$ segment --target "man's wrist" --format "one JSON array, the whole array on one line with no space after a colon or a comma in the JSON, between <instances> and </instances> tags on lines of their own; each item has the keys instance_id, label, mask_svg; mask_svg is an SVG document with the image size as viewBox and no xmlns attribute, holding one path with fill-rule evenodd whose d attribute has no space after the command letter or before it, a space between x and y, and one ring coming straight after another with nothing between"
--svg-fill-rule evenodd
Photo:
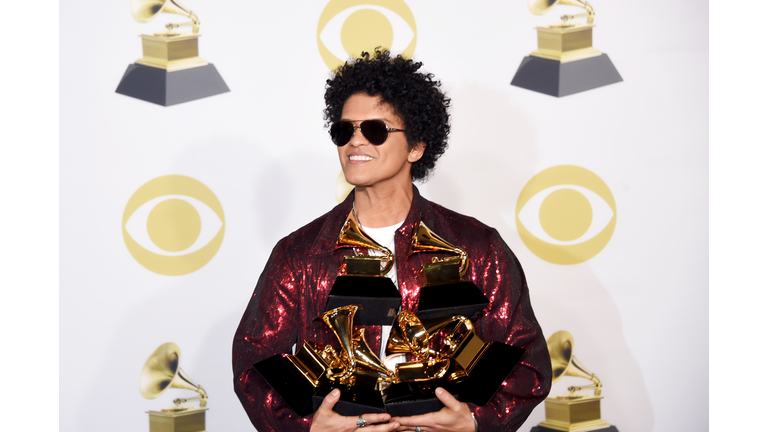
<instances>
[{"instance_id":1,"label":"man's wrist","mask_svg":"<svg viewBox=\"0 0 768 432\"><path fill-rule=\"evenodd\" d=\"M474 430L475 432L479 432L479 425L476 418L474 413L472 412L470 412L472 419L474 423Z\"/></svg>"}]
</instances>

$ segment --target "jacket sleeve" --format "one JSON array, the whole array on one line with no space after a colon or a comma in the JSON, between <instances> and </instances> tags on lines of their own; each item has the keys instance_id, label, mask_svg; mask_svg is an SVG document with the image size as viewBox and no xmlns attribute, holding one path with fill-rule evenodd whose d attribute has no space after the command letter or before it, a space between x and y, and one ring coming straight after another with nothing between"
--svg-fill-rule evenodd
<instances>
[{"instance_id":1,"label":"jacket sleeve","mask_svg":"<svg viewBox=\"0 0 768 432\"><path fill-rule=\"evenodd\" d=\"M540 327L534 315L530 302L527 284L521 267L517 259L494 229L489 242L490 247L482 260L478 260L478 268L474 270L475 283L484 291L491 302L483 317L477 321L478 334L485 342L498 341L522 348L526 350L520 361L489 403L485 406L472 408L477 420L480 432L503 431L516 431L525 421L531 412L549 393L551 384L552 372L548 350Z\"/></svg>"},{"instance_id":2,"label":"jacket sleeve","mask_svg":"<svg viewBox=\"0 0 768 432\"><path fill-rule=\"evenodd\" d=\"M259 432L282 431L309 431L311 418L300 418L254 369L253 364L277 354L291 353L291 347L297 341L298 324L295 319L304 287L300 269L293 266L285 242L280 242L274 249L260 278L235 334L233 345L233 355L234 389L251 421Z\"/></svg>"}]
</instances>

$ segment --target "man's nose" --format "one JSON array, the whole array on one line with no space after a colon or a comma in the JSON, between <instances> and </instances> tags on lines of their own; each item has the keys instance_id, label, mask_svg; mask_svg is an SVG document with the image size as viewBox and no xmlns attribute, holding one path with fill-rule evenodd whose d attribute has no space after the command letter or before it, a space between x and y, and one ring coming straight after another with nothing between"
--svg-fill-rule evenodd
<instances>
[{"instance_id":1,"label":"man's nose","mask_svg":"<svg viewBox=\"0 0 768 432\"><path fill-rule=\"evenodd\" d=\"M369 145L370 143L364 136L361 131L359 126L354 126L353 133L352 137L351 137L349 142L352 146L357 147L363 145Z\"/></svg>"}]
</instances>

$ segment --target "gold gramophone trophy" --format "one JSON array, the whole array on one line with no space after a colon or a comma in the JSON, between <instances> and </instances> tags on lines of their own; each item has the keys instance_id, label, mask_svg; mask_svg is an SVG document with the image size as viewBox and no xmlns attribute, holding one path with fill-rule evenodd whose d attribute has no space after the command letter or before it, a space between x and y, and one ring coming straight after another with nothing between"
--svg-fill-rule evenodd
<instances>
[{"instance_id":1,"label":"gold gramophone trophy","mask_svg":"<svg viewBox=\"0 0 768 432\"><path fill-rule=\"evenodd\" d=\"M588 90L622 81L621 77L608 56L592 46L595 11L586 0L528 0L528 8L534 14L543 15L556 5L565 5L581 7L586 12L575 15L563 15L560 22L544 27L537 27L538 41L538 49L532 52L529 56L524 58L511 84L520 87L558 97ZM575 18L586 18L586 22L574 22Z\"/></svg>"},{"instance_id":2,"label":"gold gramophone trophy","mask_svg":"<svg viewBox=\"0 0 768 432\"><path fill-rule=\"evenodd\" d=\"M474 319L487 305L489 301L474 283L462 279L469 267L469 256L463 249L448 242L435 233L421 221L416 227L412 237L410 254L429 252L434 253L450 253L456 255L440 257L433 256L431 262L422 265L422 269L419 274L420 296L417 314L421 320L443 320L455 315L462 315Z\"/></svg>"},{"instance_id":3,"label":"gold gramophone trophy","mask_svg":"<svg viewBox=\"0 0 768 432\"><path fill-rule=\"evenodd\" d=\"M323 399L332 389L337 388L342 392L340 398L333 410L342 415L355 416L367 413L384 412L381 390L393 381L394 375L381 361L367 343L365 329L361 328L355 329L353 324L358 307L354 305L348 305L325 312L315 320L325 325L332 331L340 345L338 351L331 346L305 340L295 354L276 355L256 363L253 367L264 379L286 402L298 415L303 417L312 413L319 407Z\"/></svg>"},{"instance_id":4,"label":"gold gramophone trophy","mask_svg":"<svg viewBox=\"0 0 768 432\"><path fill-rule=\"evenodd\" d=\"M215 67L199 56L198 45L200 21L194 13L183 6L179 0L131 0L131 14L135 20L144 23L152 20L162 13L178 14L190 18L190 22L180 24L172 23L166 24L166 32L141 35L142 43L143 57L128 67L116 91L118 93L166 106L172 105L230 91ZM177 31L178 27L191 27L192 33Z\"/></svg>"},{"instance_id":5,"label":"gold gramophone trophy","mask_svg":"<svg viewBox=\"0 0 768 432\"><path fill-rule=\"evenodd\" d=\"M379 244L362 230L353 208L349 214L338 236L335 250L346 248L355 248L382 252L384 256L370 256L357 253L350 256L345 256L342 266L342 274L338 276L329 294L326 310L330 310L347 305L358 305L362 311L357 316L357 323L361 325L390 325L394 319L400 306L401 297L399 292L392 281L387 275L394 265L394 255L390 250Z\"/></svg>"},{"instance_id":6,"label":"gold gramophone trophy","mask_svg":"<svg viewBox=\"0 0 768 432\"><path fill-rule=\"evenodd\" d=\"M179 366L180 358L180 349L175 343L166 343L157 348L148 358L140 374L140 392L143 397L149 399L156 398L169 388L176 388L196 391L199 396L187 398L178 398L174 400L174 405L157 411L149 411L150 432L205 432L205 414L208 396L204 389L193 381ZM199 407L181 404L191 401L200 400Z\"/></svg>"},{"instance_id":7,"label":"gold gramophone trophy","mask_svg":"<svg viewBox=\"0 0 768 432\"><path fill-rule=\"evenodd\" d=\"M568 387L569 393L547 398L545 402L545 410L546 420L533 428L531 432L543 432L554 431L577 432L597 431L606 432L618 432L617 428L601 418L600 405L602 384L596 375L587 370L574 356L574 341L572 335L566 331L558 331L547 339L547 345L550 355L553 371L553 383L557 381L564 376L569 376L587 379L592 381L592 385ZM593 389L595 394L591 395L576 392L587 389Z\"/></svg>"}]
</instances>

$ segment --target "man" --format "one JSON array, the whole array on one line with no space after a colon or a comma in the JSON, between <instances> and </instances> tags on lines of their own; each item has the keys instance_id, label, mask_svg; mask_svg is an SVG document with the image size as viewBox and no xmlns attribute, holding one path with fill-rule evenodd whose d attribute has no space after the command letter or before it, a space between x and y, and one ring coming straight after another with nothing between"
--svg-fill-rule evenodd
<instances>
[{"instance_id":1,"label":"man","mask_svg":"<svg viewBox=\"0 0 768 432\"><path fill-rule=\"evenodd\" d=\"M526 282L518 261L495 230L476 221L423 199L411 181L425 179L447 147L450 102L431 75L417 72L422 64L377 51L339 68L327 83L325 116L346 180L356 187L346 200L326 214L281 240L273 251L238 328L233 345L234 388L257 431L349 431L365 426L366 432L403 431L510 431L518 429L534 407L547 396L551 382L551 368L544 338L530 306ZM389 414L368 414L358 417L343 417L331 410L339 397L338 390L330 393L312 417L299 418L254 370L252 364L276 354L289 353L293 344L308 340L333 345L334 335L326 327L311 323L322 312L345 255L351 255L350 249L333 250L340 230L353 207L363 230L395 253L395 266L390 275L402 295L402 310L417 310L420 288L416 280L422 265L430 261L430 254L410 254L410 240L416 226L423 221L433 232L469 253L470 265L465 277L475 283L491 301L474 324L478 336L485 341L498 341L526 349L526 354L487 406L479 407L460 402L438 387L436 395L446 407L437 412L411 417L390 418ZM365 325L369 344L378 353L382 343L382 327Z\"/></svg>"}]
</instances>

